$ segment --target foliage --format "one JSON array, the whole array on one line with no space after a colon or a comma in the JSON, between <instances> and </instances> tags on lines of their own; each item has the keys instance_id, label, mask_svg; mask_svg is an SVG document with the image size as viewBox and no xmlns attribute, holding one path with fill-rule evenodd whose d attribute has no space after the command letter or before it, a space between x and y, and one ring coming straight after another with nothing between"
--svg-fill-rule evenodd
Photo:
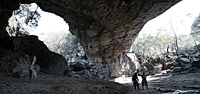
<instances>
[{"instance_id":1,"label":"foliage","mask_svg":"<svg viewBox=\"0 0 200 94\"><path fill-rule=\"evenodd\" d=\"M157 55L165 52L165 50L169 44L173 41L173 38L171 36L163 35L159 35L159 34L155 36L150 35L146 35L140 38L137 38L133 44L133 51L135 51L135 52L140 54L149 56L153 55Z\"/></svg>"},{"instance_id":2,"label":"foliage","mask_svg":"<svg viewBox=\"0 0 200 94\"><path fill-rule=\"evenodd\" d=\"M60 54L65 57L67 61L72 62L74 62L74 60L78 60L79 59L77 55L81 56L85 55L85 53L82 46L81 45L76 37L69 32L59 31L61 32L53 33L54 32L50 33L46 33L43 40L46 45L47 45L50 50L59 54ZM46 36L48 37L45 37Z\"/></svg>"},{"instance_id":3,"label":"foliage","mask_svg":"<svg viewBox=\"0 0 200 94\"><path fill-rule=\"evenodd\" d=\"M18 10L16 10L13 12L13 16L11 17L12 21L11 22L9 22L13 24L9 24L8 29L7 29L10 35L12 36L25 35L29 34L28 31L29 28L36 28L38 25L38 20L39 22L41 15L40 17L40 13L36 10L38 10L38 7L34 8L33 9L32 4L21 4Z\"/></svg>"},{"instance_id":4,"label":"foliage","mask_svg":"<svg viewBox=\"0 0 200 94\"><path fill-rule=\"evenodd\" d=\"M169 47L168 51L169 50L171 52L175 52L176 45L174 41L174 36L167 33L163 34L162 33L158 33L158 34L154 36L152 35L144 35L141 37L136 38L136 39L132 46L132 50L136 53L147 56L156 56L167 52L168 45ZM180 50L189 48L195 45L194 44L194 43L192 39L189 35L177 35L177 38L178 44L180 48Z\"/></svg>"},{"instance_id":5,"label":"foliage","mask_svg":"<svg viewBox=\"0 0 200 94\"><path fill-rule=\"evenodd\" d=\"M198 42L197 46L200 42L200 13L199 15L195 20L192 25L191 28L192 29L191 34L194 38L196 42Z\"/></svg>"}]
</instances>

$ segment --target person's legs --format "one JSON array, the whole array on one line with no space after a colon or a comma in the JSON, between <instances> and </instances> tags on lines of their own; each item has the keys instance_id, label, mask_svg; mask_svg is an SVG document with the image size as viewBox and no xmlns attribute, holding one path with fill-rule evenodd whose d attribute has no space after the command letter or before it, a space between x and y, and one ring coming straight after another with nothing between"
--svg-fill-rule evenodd
<instances>
[{"instance_id":1,"label":"person's legs","mask_svg":"<svg viewBox=\"0 0 200 94\"><path fill-rule=\"evenodd\" d=\"M148 91L148 84L146 80L145 85Z\"/></svg>"},{"instance_id":2,"label":"person's legs","mask_svg":"<svg viewBox=\"0 0 200 94\"><path fill-rule=\"evenodd\" d=\"M139 86L139 82L137 80L136 84L137 82L137 86L138 90L140 90Z\"/></svg>"},{"instance_id":3,"label":"person's legs","mask_svg":"<svg viewBox=\"0 0 200 94\"><path fill-rule=\"evenodd\" d=\"M135 81L133 81L133 85L136 91L136 86Z\"/></svg>"},{"instance_id":4,"label":"person's legs","mask_svg":"<svg viewBox=\"0 0 200 94\"><path fill-rule=\"evenodd\" d=\"M142 79L142 90L144 90L144 81Z\"/></svg>"}]
</instances>

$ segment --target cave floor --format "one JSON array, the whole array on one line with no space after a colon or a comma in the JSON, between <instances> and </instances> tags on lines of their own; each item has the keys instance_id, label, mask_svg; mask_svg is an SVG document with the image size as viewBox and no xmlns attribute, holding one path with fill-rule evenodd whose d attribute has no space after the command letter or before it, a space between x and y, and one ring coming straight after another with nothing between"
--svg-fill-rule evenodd
<instances>
[{"instance_id":1,"label":"cave floor","mask_svg":"<svg viewBox=\"0 0 200 94\"><path fill-rule=\"evenodd\" d=\"M200 94L200 70L195 70L197 71L189 72L183 73L185 72L170 74L172 73L166 74L159 74L147 77L149 87L149 91L148 89L147 91L145 86L144 88L145 90L134 90L131 80L131 77L124 77L116 79L115 83L116 82L120 83L129 88L128 92L127 94ZM142 88L141 83L141 77L139 77L140 89ZM135 92L137 91L137 93Z\"/></svg>"},{"instance_id":2,"label":"cave floor","mask_svg":"<svg viewBox=\"0 0 200 94\"><path fill-rule=\"evenodd\" d=\"M38 75L38 78L36 79L20 79L8 77L7 75L3 74L1 74L0 77L0 94L124 94L125 92L125 88L123 85L109 81L95 80L79 79L75 78L71 78L64 76L47 75L41 74L43 75Z\"/></svg>"},{"instance_id":3,"label":"cave floor","mask_svg":"<svg viewBox=\"0 0 200 94\"><path fill-rule=\"evenodd\" d=\"M46 75L42 74L38 75L38 79L18 79L9 77L7 74L0 74L0 94L164 94L200 94L200 70L193 72L187 73L167 74L161 74L152 76L148 76L147 81L148 79L149 85L149 90L134 90L131 81L131 77L127 77L119 78L119 80L114 82L121 82L122 84L115 83L110 81L96 80L79 79L75 78L71 78L63 76Z\"/></svg>"}]
</instances>

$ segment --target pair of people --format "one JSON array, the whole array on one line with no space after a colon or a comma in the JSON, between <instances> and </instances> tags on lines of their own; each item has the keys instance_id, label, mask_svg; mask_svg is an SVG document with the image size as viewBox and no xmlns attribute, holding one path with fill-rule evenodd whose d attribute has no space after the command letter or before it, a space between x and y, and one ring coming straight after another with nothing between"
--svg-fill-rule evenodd
<instances>
[{"instance_id":1,"label":"pair of people","mask_svg":"<svg viewBox=\"0 0 200 94\"><path fill-rule=\"evenodd\" d=\"M142 75L140 75L137 70L133 75L132 78L133 85L135 89L136 91L136 89L140 90L139 86L139 82L138 75L142 77L142 88L143 90L145 85L148 90L148 84L146 78L150 73L146 74L145 75L144 71Z\"/></svg>"}]
</instances>

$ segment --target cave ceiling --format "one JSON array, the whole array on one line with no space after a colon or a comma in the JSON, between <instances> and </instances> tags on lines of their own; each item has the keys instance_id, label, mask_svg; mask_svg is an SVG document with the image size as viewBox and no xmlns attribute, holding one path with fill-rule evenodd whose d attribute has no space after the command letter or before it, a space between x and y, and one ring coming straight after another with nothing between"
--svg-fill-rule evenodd
<instances>
[{"instance_id":1,"label":"cave ceiling","mask_svg":"<svg viewBox=\"0 0 200 94\"><path fill-rule=\"evenodd\" d=\"M128 51L133 42L135 38L146 22L159 15L164 12L175 4L181 0L0 0L0 27L1 33L0 37L4 37L9 35L4 31L8 23L8 18L12 15L12 11L17 9L19 7L19 3L37 3L42 10L53 13L62 17L69 25L71 33L78 37L86 52L89 57L95 57L100 58L104 61L109 61L118 56L122 53Z\"/></svg>"}]
</instances>

